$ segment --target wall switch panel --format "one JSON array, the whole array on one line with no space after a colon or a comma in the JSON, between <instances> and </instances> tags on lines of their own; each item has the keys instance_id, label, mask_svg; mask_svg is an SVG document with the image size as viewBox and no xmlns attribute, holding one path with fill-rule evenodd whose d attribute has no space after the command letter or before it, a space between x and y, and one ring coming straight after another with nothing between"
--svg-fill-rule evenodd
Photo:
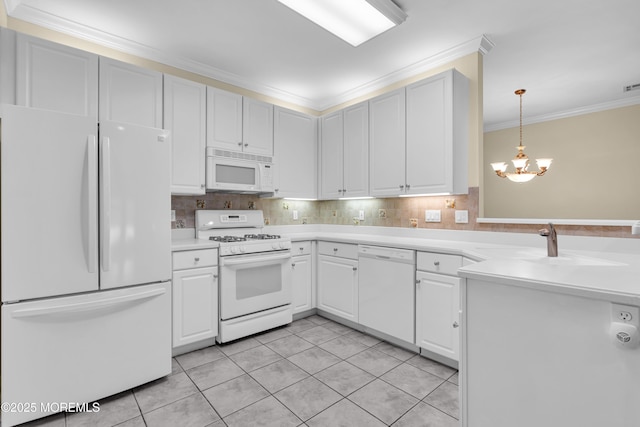
<instances>
[{"instance_id":1,"label":"wall switch panel","mask_svg":"<svg viewBox=\"0 0 640 427\"><path fill-rule=\"evenodd\" d=\"M456 210L455 213L455 223L468 223L468 211L466 210Z\"/></svg>"},{"instance_id":2,"label":"wall switch panel","mask_svg":"<svg viewBox=\"0 0 640 427\"><path fill-rule=\"evenodd\" d=\"M428 222L441 222L441 211L439 210L425 210L425 221Z\"/></svg>"},{"instance_id":3,"label":"wall switch panel","mask_svg":"<svg viewBox=\"0 0 640 427\"><path fill-rule=\"evenodd\" d=\"M359 220L364 221L365 219L365 211L363 210L359 210Z\"/></svg>"}]
</instances>

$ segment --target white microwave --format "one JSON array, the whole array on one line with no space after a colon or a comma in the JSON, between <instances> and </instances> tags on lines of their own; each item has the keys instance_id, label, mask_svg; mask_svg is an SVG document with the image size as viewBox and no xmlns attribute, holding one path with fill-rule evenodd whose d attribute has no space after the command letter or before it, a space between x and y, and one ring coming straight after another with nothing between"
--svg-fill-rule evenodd
<instances>
[{"instance_id":1,"label":"white microwave","mask_svg":"<svg viewBox=\"0 0 640 427\"><path fill-rule=\"evenodd\" d=\"M244 193L272 193L274 189L274 177L272 157L249 154L216 149L212 147L207 147L206 166L206 191L228 191Z\"/></svg>"}]
</instances>

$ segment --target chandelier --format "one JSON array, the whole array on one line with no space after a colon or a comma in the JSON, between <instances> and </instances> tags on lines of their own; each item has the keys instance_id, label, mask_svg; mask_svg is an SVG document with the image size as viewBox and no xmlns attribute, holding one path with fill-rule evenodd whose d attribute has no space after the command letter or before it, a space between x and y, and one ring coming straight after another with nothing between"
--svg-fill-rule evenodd
<instances>
[{"instance_id":1,"label":"chandelier","mask_svg":"<svg viewBox=\"0 0 640 427\"><path fill-rule=\"evenodd\" d=\"M507 163L501 162L491 163L491 166L498 176L502 178L509 178L510 181L521 183L531 181L534 177L544 175L549 168L552 161L552 158L546 158L536 159L536 161L539 171L529 171L529 158L523 151L526 147L522 145L522 135L523 131L522 118L522 95L527 91L524 89L519 89L514 92L520 97L520 145L517 147L518 153L512 161L516 171L514 172L506 172L507 167Z\"/></svg>"}]
</instances>

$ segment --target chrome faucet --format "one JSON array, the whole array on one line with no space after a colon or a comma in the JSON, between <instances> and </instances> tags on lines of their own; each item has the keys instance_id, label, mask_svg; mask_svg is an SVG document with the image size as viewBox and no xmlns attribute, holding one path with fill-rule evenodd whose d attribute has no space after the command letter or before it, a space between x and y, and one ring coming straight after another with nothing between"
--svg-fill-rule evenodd
<instances>
[{"instance_id":1,"label":"chrome faucet","mask_svg":"<svg viewBox=\"0 0 640 427\"><path fill-rule=\"evenodd\" d=\"M549 223L549 228L539 230L539 235L547 237L547 243L548 257L557 257L558 255L557 238L557 234L555 229L552 223Z\"/></svg>"}]
</instances>

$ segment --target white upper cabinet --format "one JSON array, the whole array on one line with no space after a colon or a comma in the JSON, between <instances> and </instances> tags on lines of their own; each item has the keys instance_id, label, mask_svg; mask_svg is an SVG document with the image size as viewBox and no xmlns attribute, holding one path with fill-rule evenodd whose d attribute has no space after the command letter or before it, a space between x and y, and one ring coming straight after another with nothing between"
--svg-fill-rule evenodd
<instances>
[{"instance_id":1,"label":"white upper cabinet","mask_svg":"<svg viewBox=\"0 0 640 427\"><path fill-rule=\"evenodd\" d=\"M237 94L215 88L209 87L207 91L207 146L218 148L223 150L240 151L251 154L267 156L273 156L273 128L274 112L273 105Z\"/></svg>"},{"instance_id":2,"label":"white upper cabinet","mask_svg":"<svg viewBox=\"0 0 640 427\"><path fill-rule=\"evenodd\" d=\"M343 168L343 111L341 110L322 117L321 120L320 177L320 199L336 199L341 197L344 189Z\"/></svg>"},{"instance_id":3,"label":"white upper cabinet","mask_svg":"<svg viewBox=\"0 0 640 427\"><path fill-rule=\"evenodd\" d=\"M468 190L467 176L468 172L468 118L469 106L468 79L455 70L449 70L403 88L370 100L370 195L380 197L427 194L466 194Z\"/></svg>"},{"instance_id":4,"label":"white upper cabinet","mask_svg":"<svg viewBox=\"0 0 640 427\"><path fill-rule=\"evenodd\" d=\"M469 109L468 92L468 79L453 69L411 85L406 88L407 117L406 126L406 176L407 194L426 194L441 193L464 194L468 193L468 162L467 158L468 146L468 113Z\"/></svg>"},{"instance_id":5,"label":"white upper cabinet","mask_svg":"<svg viewBox=\"0 0 640 427\"><path fill-rule=\"evenodd\" d=\"M274 196L279 197L304 198L316 199L317 194L317 175L316 171L317 147L317 119L298 112L275 106L274 126L275 170L275 187Z\"/></svg>"},{"instance_id":6,"label":"white upper cabinet","mask_svg":"<svg viewBox=\"0 0 640 427\"><path fill-rule=\"evenodd\" d=\"M7 47L10 56L12 40L15 37L15 58L16 64L15 73L16 95L15 103L21 106L44 109L96 118L98 117L98 56L94 54L41 39L18 33L3 31L3 48ZM3 63L6 57L3 53Z\"/></svg>"},{"instance_id":7,"label":"white upper cabinet","mask_svg":"<svg viewBox=\"0 0 640 427\"><path fill-rule=\"evenodd\" d=\"M123 122L157 128L163 128L162 113L163 94L162 73L107 58L100 57L100 74L99 85L100 89L99 114L100 120Z\"/></svg>"},{"instance_id":8,"label":"white upper cabinet","mask_svg":"<svg viewBox=\"0 0 640 427\"><path fill-rule=\"evenodd\" d=\"M274 107L272 104L245 97L243 99L243 152L266 156L273 156L273 151Z\"/></svg>"},{"instance_id":9,"label":"white upper cabinet","mask_svg":"<svg viewBox=\"0 0 640 427\"><path fill-rule=\"evenodd\" d=\"M376 197L396 196L405 193L405 89L403 88L377 97L369 101L370 115L369 129L370 143L370 195Z\"/></svg>"},{"instance_id":10,"label":"white upper cabinet","mask_svg":"<svg viewBox=\"0 0 640 427\"><path fill-rule=\"evenodd\" d=\"M369 161L368 152L369 140L368 117L369 112L368 103L364 102L330 114L322 118L321 143L321 199L334 199L344 197L362 197L368 195L368 179Z\"/></svg>"},{"instance_id":11,"label":"white upper cabinet","mask_svg":"<svg viewBox=\"0 0 640 427\"><path fill-rule=\"evenodd\" d=\"M242 151L242 132L243 98L241 95L218 89L211 87L207 87L207 146L215 147L225 150Z\"/></svg>"},{"instance_id":12,"label":"white upper cabinet","mask_svg":"<svg viewBox=\"0 0 640 427\"><path fill-rule=\"evenodd\" d=\"M365 102L344 109L344 118L343 163L344 176L343 197L362 197L369 196L369 104Z\"/></svg>"},{"instance_id":13,"label":"white upper cabinet","mask_svg":"<svg viewBox=\"0 0 640 427\"><path fill-rule=\"evenodd\" d=\"M192 194L205 194L206 115L206 85L169 75L164 75L164 128L171 131L172 141L171 192L175 194L185 195Z\"/></svg>"}]
</instances>

